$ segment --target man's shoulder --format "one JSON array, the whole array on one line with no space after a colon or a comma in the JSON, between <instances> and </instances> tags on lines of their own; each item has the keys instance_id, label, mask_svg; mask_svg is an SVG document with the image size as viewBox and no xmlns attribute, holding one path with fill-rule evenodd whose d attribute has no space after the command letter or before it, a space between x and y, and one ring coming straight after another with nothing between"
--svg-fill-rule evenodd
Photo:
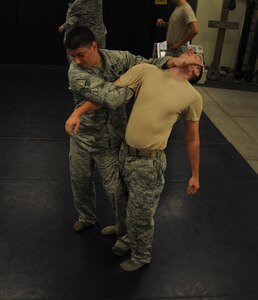
<instances>
[{"instance_id":1,"label":"man's shoulder","mask_svg":"<svg viewBox=\"0 0 258 300\"><path fill-rule=\"evenodd\" d=\"M165 71L164 70L155 65L147 63L141 63L137 65L134 67L140 68L138 69L142 68L142 71L146 74L150 74L148 73L155 74L152 72L156 72L160 73Z\"/></svg>"},{"instance_id":2,"label":"man's shoulder","mask_svg":"<svg viewBox=\"0 0 258 300\"><path fill-rule=\"evenodd\" d=\"M190 84L192 87L193 93L195 96L195 100L199 102L202 102L202 95Z\"/></svg>"},{"instance_id":3,"label":"man's shoulder","mask_svg":"<svg viewBox=\"0 0 258 300\"><path fill-rule=\"evenodd\" d=\"M88 81L90 81L92 77L92 74L87 69L83 69L75 64L73 61L70 65L68 72L68 76L70 84L71 85L72 85L81 80L85 82Z\"/></svg>"},{"instance_id":4,"label":"man's shoulder","mask_svg":"<svg viewBox=\"0 0 258 300\"><path fill-rule=\"evenodd\" d=\"M190 14L195 15L194 11L190 4L188 3L187 3L183 6L183 10L186 14Z\"/></svg>"},{"instance_id":5,"label":"man's shoulder","mask_svg":"<svg viewBox=\"0 0 258 300\"><path fill-rule=\"evenodd\" d=\"M202 96L201 95L195 87L190 83L189 82L188 80L185 80L185 85L187 85L187 86L192 93L193 96L195 100L200 101L198 100L202 100Z\"/></svg>"},{"instance_id":6,"label":"man's shoulder","mask_svg":"<svg viewBox=\"0 0 258 300\"><path fill-rule=\"evenodd\" d=\"M188 9L193 10L193 9L189 3L187 2L183 5L182 6L183 9Z\"/></svg>"},{"instance_id":7,"label":"man's shoulder","mask_svg":"<svg viewBox=\"0 0 258 300\"><path fill-rule=\"evenodd\" d=\"M129 51L123 50L115 50L103 49L99 49L99 50L102 55L110 60L110 59L116 61L118 59L123 58L127 56L132 55Z\"/></svg>"},{"instance_id":8,"label":"man's shoulder","mask_svg":"<svg viewBox=\"0 0 258 300\"><path fill-rule=\"evenodd\" d=\"M69 76L79 74L83 74L81 73L85 74L89 72L88 71L87 69L84 69L80 67L79 67L73 60L70 64L69 68L68 73Z\"/></svg>"}]
</instances>

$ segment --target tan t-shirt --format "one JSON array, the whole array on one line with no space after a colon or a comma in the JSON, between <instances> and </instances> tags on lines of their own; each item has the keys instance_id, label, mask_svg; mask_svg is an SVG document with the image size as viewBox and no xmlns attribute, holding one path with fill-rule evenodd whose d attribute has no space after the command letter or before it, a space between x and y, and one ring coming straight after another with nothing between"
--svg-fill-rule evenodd
<instances>
[{"instance_id":1,"label":"tan t-shirt","mask_svg":"<svg viewBox=\"0 0 258 300\"><path fill-rule=\"evenodd\" d=\"M180 80L172 78L168 70L163 70L153 65L147 64L141 64L133 67L119 78L121 81L120 86L128 86L136 91L136 99L127 126L125 138L128 145L135 148L140 149L162 150L166 148L167 142L173 126L182 114L185 120L194 121L199 121L202 109L202 97L187 80Z\"/></svg>"},{"instance_id":2,"label":"tan t-shirt","mask_svg":"<svg viewBox=\"0 0 258 300\"><path fill-rule=\"evenodd\" d=\"M166 40L168 44L172 44L176 43L182 39L188 29L188 24L197 20L193 10L189 4L185 2L185 4L176 7L170 17L169 22L167 33Z\"/></svg>"}]
</instances>

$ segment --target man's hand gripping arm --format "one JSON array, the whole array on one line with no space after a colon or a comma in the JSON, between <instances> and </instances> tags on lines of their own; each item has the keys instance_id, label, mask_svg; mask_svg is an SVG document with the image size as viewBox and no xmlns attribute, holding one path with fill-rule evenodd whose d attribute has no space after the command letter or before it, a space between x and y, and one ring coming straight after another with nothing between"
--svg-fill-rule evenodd
<instances>
[{"instance_id":1,"label":"man's hand gripping arm","mask_svg":"<svg viewBox=\"0 0 258 300\"><path fill-rule=\"evenodd\" d=\"M80 106L73 111L73 112L67 120L65 126L66 133L71 136L75 135L78 132L80 124L80 119L83 114L89 112L94 111L101 108L102 106L89 101L86 101Z\"/></svg>"},{"instance_id":2,"label":"man's hand gripping arm","mask_svg":"<svg viewBox=\"0 0 258 300\"><path fill-rule=\"evenodd\" d=\"M110 83L102 82L101 87L97 87L101 90L98 97L97 93L92 94L85 92L85 97L93 100L95 102L89 101L91 100L86 100L83 104L76 108L67 120L65 125L65 129L68 135L72 136L78 132L80 124L80 119L83 114L91 112L100 109L103 105L108 106L113 109L128 101L128 99L132 97L133 94L134 93L127 88L124 88L124 97L121 97L121 92L123 95L123 88L114 94L112 94L112 90L109 89L113 85ZM118 79L114 84L119 85L120 80ZM112 95L110 98L109 94L106 90L107 88ZM96 104L100 102L102 104Z\"/></svg>"}]
</instances>

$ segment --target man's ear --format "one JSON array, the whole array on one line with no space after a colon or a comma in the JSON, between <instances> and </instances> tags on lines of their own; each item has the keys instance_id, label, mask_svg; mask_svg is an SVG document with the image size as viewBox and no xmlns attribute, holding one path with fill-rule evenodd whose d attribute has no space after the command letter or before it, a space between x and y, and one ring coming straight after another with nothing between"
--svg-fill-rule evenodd
<instances>
[{"instance_id":1,"label":"man's ear","mask_svg":"<svg viewBox=\"0 0 258 300\"><path fill-rule=\"evenodd\" d=\"M92 48L94 51L98 49L98 46L96 41L93 41L92 44Z\"/></svg>"},{"instance_id":2,"label":"man's ear","mask_svg":"<svg viewBox=\"0 0 258 300\"><path fill-rule=\"evenodd\" d=\"M192 72L193 76L199 77L198 76L200 75L200 71L199 68L195 67L196 68L193 68Z\"/></svg>"}]
</instances>

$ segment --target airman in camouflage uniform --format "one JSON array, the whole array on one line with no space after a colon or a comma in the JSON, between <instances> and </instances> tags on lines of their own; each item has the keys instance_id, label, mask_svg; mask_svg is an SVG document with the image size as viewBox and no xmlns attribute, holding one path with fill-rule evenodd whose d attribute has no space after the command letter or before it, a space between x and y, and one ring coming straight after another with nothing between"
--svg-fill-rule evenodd
<instances>
[{"instance_id":1,"label":"airman in camouflage uniform","mask_svg":"<svg viewBox=\"0 0 258 300\"><path fill-rule=\"evenodd\" d=\"M77 26L86 26L90 28L94 34L96 38L99 48L106 48L106 37L107 31L103 21L103 15L102 0L74 0L70 1L66 15L66 20L64 24L59 27L59 31L61 32L65 31L64 38L64 43L68 32L69 32L72 27Z\"/></svg>"},{"instance_id":2,"label":"airman in camouflage uniform","mask_svg":"<svg viewBox=\"0 0 258 300\"><path fill-rule=\"evenodd\" d=\"M74 95L75 106L75 110L66 123L66 130L68 134L72 135L70 142L70 168L71 182L74 198L74 205L79 215L79 222L85 225L93 224L97 221L95 191L93 180L93 173L95 166L97 166L106 192L110 200L116 216L116 230L118 238L122 236L126 231L125 220L125 214L127 202L127 196L121 181L119 170L119 151L124 136L126 123L126 117L125 106L123 105L115 109L103 108L88 114L84 114L79 118L76 112L89 103L85 100L100 101L105 97L108 97L115 102L119 100L127 102L132 96L133 92L127 87L119 87L112 84L113 82L134 65L144 62L154 63L160 66L164 65L169 59L169 57L147 61L143 57L134 55L127 51L122 51L99 49L98 48L93 35L89 28L83 27L75 27L68 33L65 45L69 53L74 59L71 64L68 72L70 87ZM75 134L71 133L77 125L80 121L80 130Z\"/></svg>"}]
</instances>

